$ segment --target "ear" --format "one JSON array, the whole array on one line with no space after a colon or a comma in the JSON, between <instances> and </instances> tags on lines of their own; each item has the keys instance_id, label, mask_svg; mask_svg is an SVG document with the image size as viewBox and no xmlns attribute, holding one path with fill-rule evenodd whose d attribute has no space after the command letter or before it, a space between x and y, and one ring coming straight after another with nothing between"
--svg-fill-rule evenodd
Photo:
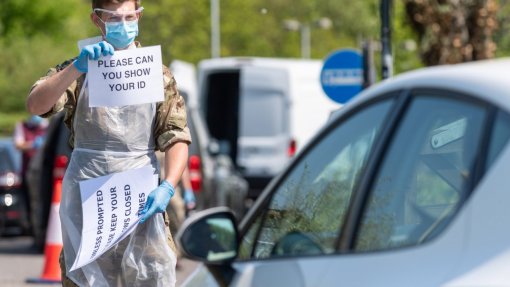
<instances>
[{"instance_id":1,"label":"ear","mask_svg":"<svg viewBox=\"0 0 510 287\"><path fill-rule=\"evenodd\" d=\"M93 24L98 28L99 28L103 36L105 34L104 29L104 25L97 14L94 12L93 11L90 15L90 18Z\"/></svg>"}]
</instances>

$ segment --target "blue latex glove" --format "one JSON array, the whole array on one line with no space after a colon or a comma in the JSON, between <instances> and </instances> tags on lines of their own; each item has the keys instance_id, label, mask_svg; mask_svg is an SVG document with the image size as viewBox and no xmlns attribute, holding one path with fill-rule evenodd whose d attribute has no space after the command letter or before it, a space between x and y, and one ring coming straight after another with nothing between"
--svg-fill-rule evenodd
<instances>
[{"instance_id":1,"label":"blue latex glove","mask_svg":"<svg viewBox=\"0 0 510 287\"><path fill-rule=\"evenodd\" d=\"M77 59L73 63L77 70L83 73L88 72L88 60L98 60L101 56L114 55L114 49L112 45L105 41L100 42L95 44L91 44L83 47Z\"/></svg>"},{"instance_id":2,"label":"blue latex glove","mask_svg":"<svg viewBox=\"0 0 510 287\"><path fill-rule=\"evenodd\" d=\"M191 189L187 189L184 193L184 199L187 209L189 209L190 210L195 208L196 203L196 199L194 194L192 190Z\"/></svg>"},{"instance_id":3,"label":"blue latex glove","mask_svg":"<svg viewBox=\"0 0 510 287\"><path fill-rule=\"evenodd\" d=\"M32 144L32 147L35 149L37 149L43 145L44 141L44 137L43 136L39 136L35 138Z\"/></svg>"},{"instance_id":4,"label":"blue latex glove","mask_svg":"<svg viewBox=\"0 0 510 287\"><path fill-rule=\"evenodd\" d=\"M148 197L144 208L142 212L142 217L140 221L142 223L152 216L156 213L164 212L171 198L174 194L174 188L167 180L163 180L161 184L154 190L150 193Z\"/></svg>"}]
</instances>

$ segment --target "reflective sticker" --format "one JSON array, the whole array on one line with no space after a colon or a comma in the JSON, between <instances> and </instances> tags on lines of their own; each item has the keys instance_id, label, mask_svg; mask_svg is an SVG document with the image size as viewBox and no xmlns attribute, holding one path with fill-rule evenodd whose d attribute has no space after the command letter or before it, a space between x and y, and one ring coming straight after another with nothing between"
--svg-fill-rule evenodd
<instances>
[{"instance_id":1,"label":"reflective sticker","mask_svg":"<svg viewBox=\"0 0 510 287\"><path fill-rule=\"evenodd\" d=\"M433 131L434 134L431 138L431 144L432 148L436 149L441 147L463 137L467 124L467 120L468 119L464 118L443 126Z\"/></svg>"}]
</instances>

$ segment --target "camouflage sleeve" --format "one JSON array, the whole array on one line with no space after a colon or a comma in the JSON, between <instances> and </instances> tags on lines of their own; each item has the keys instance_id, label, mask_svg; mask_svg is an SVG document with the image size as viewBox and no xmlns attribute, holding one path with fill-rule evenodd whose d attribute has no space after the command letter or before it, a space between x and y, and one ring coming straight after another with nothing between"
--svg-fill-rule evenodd
<instances>
[{"instance_id":1,"label":"camouflage sleeve","mask_svg":"<svg viewBox=\"0 0 510 287\"><path fill-rule=\"evenodd\" d=\"M76 98L75 93L77 83L75 80L67 90L60 97L57 101L49 111L40 116L47 118L63 110L65 106L67 109L69 105L74 106L71 102L76 102ZM59 65L54 68L50 68L46 75L35 82L31 89L32 90L38 85L42 83L52 76L58 72L62 70L74 61L74 58Z\"/></svg>"},{"instance_id":2,"label":"camouflage sleeve","mask_svg":"<svg viewBox=\"0 0 510 287\"><path fill-rule=\"evenodd\" d=\"M187 124L186 106L184 100L177 90L175 79L167 67L163 66L163 71L165 95L165 100L162 102L157 104L156 125L155 132L156 148L164 152L168 147L177 142L191 143L191 136Z\"/></svg>"}]
</instances>

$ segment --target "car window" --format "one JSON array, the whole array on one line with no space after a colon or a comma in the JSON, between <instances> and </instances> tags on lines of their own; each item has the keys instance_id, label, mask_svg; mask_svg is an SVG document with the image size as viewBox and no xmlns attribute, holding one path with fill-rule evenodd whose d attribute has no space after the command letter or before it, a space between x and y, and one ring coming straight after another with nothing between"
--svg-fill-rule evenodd
<instances>
[{"instance_id":1,"label":"car window","mask_svg":"<svg viewBox=\"0 0 510 287\"><path fill-rule=\"evenodd\" d=\"M483 126L487 111L484 107L468 102L446 98L420 96L412 101L391 142L370 192L355 244L355 251L374 251L413 245L428 241L441 232L448 224L470 191L473 170L483 133Z\"/></svg>"},{"instance_id":2,"label":"car window","mask_svg":"<svg viewBox=\"0 0 510 287\"><path fill-rule=\"evenodd\" d=\"M244 113L240 123L240 136L251 137L259 137L279 135L285 132L286 120L285 122L286 106L284 94L273 92L267 92L253 91L243 97L243 106L250 107L243 111ZM264 114L260 114L262 110Z\"/></svg>"},{"instance_id":3,"label":"car window","mask_svg":"<svg viewBox=\"0 0 510 287\"><path fill-rule=\"evenodd\" d=\"M240 258L245 260L248 254L255 258L331 253L335 251L335 246L349 203L351 195L361 175L371 149L386 117L393 101L388 99L371 105L356 113L329 130L293 168L275 191L267 209L246 234L241 246Z\"/></svg>"}]
</instances>

